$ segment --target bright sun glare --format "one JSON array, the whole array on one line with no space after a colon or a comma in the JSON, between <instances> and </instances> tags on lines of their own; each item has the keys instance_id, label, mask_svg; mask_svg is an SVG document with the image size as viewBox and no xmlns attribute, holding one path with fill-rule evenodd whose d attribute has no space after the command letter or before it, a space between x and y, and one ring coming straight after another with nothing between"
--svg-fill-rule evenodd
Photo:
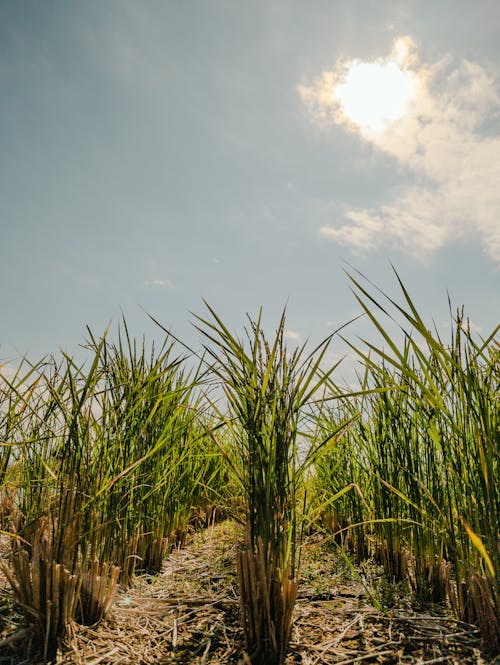
<instances>
[{"instance_id":1,"label":"bright sun glare","mask_svg":"<svg viewBox=\"0 0 500 665\"><path fill-rule=\"evenodd\" d=\"M400 67L401 53L387 61L371 62L363 62L355 61L350 65L344 78L334 87L333 96L340 105L345 116L350 120L362 128L373 131L382 131L392 123L404 116L408 109L409 104L416 94L416 85L414 73Z\"/></svg>"}]
</instances>

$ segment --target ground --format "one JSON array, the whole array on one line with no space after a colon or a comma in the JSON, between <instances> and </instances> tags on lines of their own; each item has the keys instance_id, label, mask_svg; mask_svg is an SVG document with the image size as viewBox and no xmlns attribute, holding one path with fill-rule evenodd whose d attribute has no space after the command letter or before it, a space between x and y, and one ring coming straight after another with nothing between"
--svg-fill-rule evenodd
<instances>
[{"instance_id":1,"label":"ground","mask_svg":"<svg viewBox=\"0 0 500 665\"><path fill-rule=\"evenodd\" d=\"M58 654L57 665L168 665L172 664L207 665L244 663L243 635L239 627L239 604L234 562L238 538L237 528L232 522L223 522L194 535L186 546L171 553L165 562L161 575L153 577L139 576L133 587L118 593L110 618L97 627L77 627L65 651ZM304 547L299 592L294 618L294 626L286 665L371 665L375 664L428 665L439 663L451 665L479 665L490 662L480 654L478 635L472 627L454 620L444 608L414 608L406 598L385 582L375 567L361 570L349 564L327 540L316 536L308 539ZM18 665L30 663L26 655L29 645L26 633L13 610L8 613L9 599L4 595L3 640L0 644L0 664ZM391 607L383 611L376 609L377 600Z\"/></svg>"}]
</instances>

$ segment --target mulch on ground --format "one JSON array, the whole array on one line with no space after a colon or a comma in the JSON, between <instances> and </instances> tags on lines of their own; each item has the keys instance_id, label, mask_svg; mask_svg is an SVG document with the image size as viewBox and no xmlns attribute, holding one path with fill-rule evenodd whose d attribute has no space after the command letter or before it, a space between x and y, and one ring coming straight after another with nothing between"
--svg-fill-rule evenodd
<instances>
[{"instance_id":1,"label":"mulch on ground","mask_svg":"<svg viewBox=\"0 0 500 665\"><path fill-rule=\"evenodd\" d=\"M56 665L168 665L172 664L207 665L241 664L244 645L240 622L235 562L238 535L234 523L224 522L195 535L184 548L173 551L166 560L161 574L155 577L139 576L132 587L118 593L110 618L95 627L78 626L65 651L58 653ZM311 537L304 546L301 580L287 665L332 665L415 664L480 665L490 662L481 655L479 637L474 628L456 620L443 608L414 608L404 596L391 598L391 609L383 612L375 608L373 599L389 593L375 569L362 571L349 565L332 546ZM0 646L0 664L28 665L29 633L20 625L18 616L12 610L8 613L8 595L3 599L4 615Z\"/></svg>"}]
</instances>

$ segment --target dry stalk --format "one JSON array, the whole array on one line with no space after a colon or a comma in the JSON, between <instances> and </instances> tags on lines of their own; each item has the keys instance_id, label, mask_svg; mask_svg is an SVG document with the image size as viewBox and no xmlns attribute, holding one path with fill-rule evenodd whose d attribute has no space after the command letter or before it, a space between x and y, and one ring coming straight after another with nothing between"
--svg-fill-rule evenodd
<instances>
[{"instance_id":1,"label":"dry stalk","mask_svg":"<svg viewBox=\"0 0 500 665\"><path fill-rule=\"evenodd\" d=\"M120 569L118 566L113 566L107 563L102 564L97 561L87 563L87 568L81 575L82 579L80 597L77 618L79 622L88 625L92 625L102 620L108 612L112 604L117 588Z\"/></svg>"},{"instance_id":2,"label":"dry stalk","mask_svg":"<svg viewBox=\"0 0 500 665\"><path fill-rule=\"evenodd\" d=\"M266 555L261 539L259 539L257 552L253 552L248 545L237 554L237 569L240 587L240 607L247 649L251 651L249 657L253 665L279 665L284 662L290 638L292 626L292 616L297 594L297 580L289 578L289 569L282 573L276 565L269 553Z\"/></svg>"},{"instance_id":3,"label":"dry stalk","mask_svg":"<svg viewBox=\"0 0 500 665\"><path fill-rule=\"evenodd\" d=\"M474 574L470 581L470 593L477 618L477 623L479 627L485 649L493 654L500 654L500 599L498 593L498 584L492 579L479 574Z\"/></svg>"},{"instance_id":4,"label":"dry stalk","mask_svg":"<svg viewBox=\"0 0 500 665\"><path fill-rule=\"evenodd\" d=\"M110 609L116 589L119 572L119 568L106 563L92 562L85 564L79 561L70 566L71 551L62 553L63 562L57 560L52 533L53 524L44 518L31 525L33 536L30 546L19 538L14 540L10 559L11 570L2 562L1 567L13 590L15 599L19 605L26 621L31 626L33 641L33 651L47 660L54 657L59 647L69 640L73 634L73 626L75 622L94 624L102 619Z\"/></svg>"}]
</instances>

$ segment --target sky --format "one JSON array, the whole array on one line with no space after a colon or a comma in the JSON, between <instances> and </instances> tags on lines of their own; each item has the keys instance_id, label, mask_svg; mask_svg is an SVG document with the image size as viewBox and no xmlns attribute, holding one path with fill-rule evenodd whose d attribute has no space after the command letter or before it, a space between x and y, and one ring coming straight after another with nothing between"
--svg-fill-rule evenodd
<instances>
[{"instance_id":1,"label":"sky","mask_svg":"<svg viewBox=\"0 0 500 665\"><path fill-rule=\"evenodd\" d=\"M445 332L449 321L448 294L454 307L463 305L477 333L487 335L500 321L500 43L498 39L500 4L495 0L404 0L257 1L218 0L166 1L144 0L0 0L0 362L14 364L26 353L33 361L60 350L75 355L87 336L86 325L99 335L110 325L111 335L123 314L133 335L154 338L160 334L148 313L192 347L200 344L193 317L206 314L205 299L234 331L242 330L247 312L255 316L262 305L267 326L274 326L286 305L289 343L321 339L360 312L345 273L359 270L389 294L397 293L394 266L423 316ZM348 329L351 336L372 334L363 320Z\"/></svg>"}]
</instances>

